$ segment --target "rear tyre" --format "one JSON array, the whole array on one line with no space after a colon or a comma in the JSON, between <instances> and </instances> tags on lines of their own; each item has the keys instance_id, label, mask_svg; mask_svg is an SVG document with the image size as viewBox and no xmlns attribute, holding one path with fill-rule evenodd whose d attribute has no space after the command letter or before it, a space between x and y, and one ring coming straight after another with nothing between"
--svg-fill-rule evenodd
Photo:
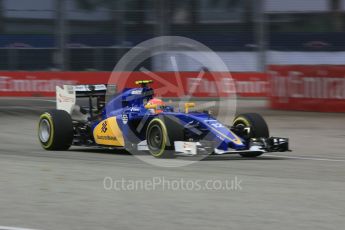
<instances>
[{"instance_id":1,"label":"rear tyre","mask_svg":"<svg viewBox=\"0 0 345 230\"><path fill-rule=\"evenodd\" d=\"M38 137L42 147L47 150L67 150L72 145L74 134L73 129L73 125L72 120L70 116L66 111L60 110L51 110L41 114L38 127Z\"/></svg>"},{"instance_id":2,"label":"rear tyre","mask_svg":"<svg viewBox=\"0 0 345 230\"><path fill-rule=\"evenodd\" d=\"M148 147L151 155L157 158L174 158L175 156L174 149L173 151L170 147L170 143L168 135L168 130L165 124L162 120L158 118L153 118L150 122L147 128L146 137Z\"/></svg>"},{"instance_id":3,"label":"rear tyre","mask_svg":"<svg viewBox=\"0 0 345 230\"><path fill-rule=\"evenodd\" d=\"M236 127L242 129L248 128L248 129L247 133L242 137L246 139L253 138L261 138L259 137L268 138L269 136L269 129L267 124L263 117L261 115L254 113L245 113L247 114L242 114L237 116L234 120L233 123L233 127ZM256 157L262 155L263 153L259 152L261 153L241 153L239 154L243 157Z\"/></svg>"}]
</instances>

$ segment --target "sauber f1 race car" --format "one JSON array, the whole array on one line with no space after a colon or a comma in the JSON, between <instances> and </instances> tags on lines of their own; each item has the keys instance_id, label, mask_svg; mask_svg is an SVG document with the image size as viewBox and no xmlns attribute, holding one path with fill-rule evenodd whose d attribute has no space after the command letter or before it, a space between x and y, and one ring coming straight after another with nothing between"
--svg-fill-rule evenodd
<instances>
[{"instance_id":1,"label":"sauber f1 race car","mask_svg":"<svg viewBox=\"0 0 345 230\"><path fill-rule=\"evenodd\" d=\"M191 156L205 154L239 154L244 157L256 157L266 152L278 152L289 151L288 138L270 137L268 127L265 121L259 114L253 113L241 114L236 117L231 125L222 124L208 112L199 112L190 110L196 104L188 102L184 104L184 111L176 111L172 106L168 106L161 100L154 97L154 91L149 85L152 81L148 80L136 81L138 88L125 88L121 93L116 93L116 85L65 85L61 88L57 87L56 93L57 103L57 109L47 111L40 116L38 131L39 140L43 148L47 150L67 150L71 145L78 146L96 146L108 148L124 148L132 153L145 151L158 158L172 158L178 155ZM109 91L111 95L109 100L105 100L109 95Z\"/></svg>"}]
</instances>

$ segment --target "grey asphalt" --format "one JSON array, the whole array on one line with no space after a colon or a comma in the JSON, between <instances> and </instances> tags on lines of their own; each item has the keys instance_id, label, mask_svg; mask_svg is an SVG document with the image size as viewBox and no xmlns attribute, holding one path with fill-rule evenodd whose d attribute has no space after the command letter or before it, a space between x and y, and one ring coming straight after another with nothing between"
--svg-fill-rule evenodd
<instances>
[{"instance_id":1,"label":"grey asphalt","mask_svg":"<svg viewBox=\"0 0 345 230\"><path fill-rule=\"evenodd\" d=\"M38 142L36 131L39 112L55 105L51 102L38 99L20 99L0 98L0 226L6 226L41 229L198 229L344 229L345 223L345 114L276 111L266 110L264 101L256 100L239 100L239 112L253 111L262 113L270 126L272 135L290 138L292 152L268 154L256 159L246 159L233 155L208 158L183 167L173 168L158 167L144 162L123 151L102 150L72 147L70 151L50 152L42 150ZM209 181L223 181L238 180L241 186L236 189L181 189L164 188L131 190L103 188L105 176L114 180L139 181L151 181L158 178L166 180L166 184L183 180L193 183Z\"/></svg>"}]
</instances>

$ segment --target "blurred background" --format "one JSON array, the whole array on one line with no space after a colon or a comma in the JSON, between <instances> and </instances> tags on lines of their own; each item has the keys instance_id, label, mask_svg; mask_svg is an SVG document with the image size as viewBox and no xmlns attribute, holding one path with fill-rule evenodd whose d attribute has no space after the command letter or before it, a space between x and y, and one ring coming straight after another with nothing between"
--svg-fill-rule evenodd
<instances>
[{"instance_id":1,"label":"blurred background","mask_svg":"<svg viewBox=\"0 0 345 230\"><path fill-rule=\"evenodd\" d=\"M230 68L232 72L264 72L268 65L319 64L342 64L345 57L342 53L345 49L344 41L345 11L345 0L183 0L29 0L0 0L0 70L63 70L82 71L86 70L111 71L119 58L128 50L139 43L153 37L165 35L185 36L203 43L218 53ZM157 66L149 62L147 68L160 71L170 70L168 66ZM192 64L181 65L182 71L196 71L199 67ZM339 51L335 57L334 51Z\"/></svg>"}]
</instances>

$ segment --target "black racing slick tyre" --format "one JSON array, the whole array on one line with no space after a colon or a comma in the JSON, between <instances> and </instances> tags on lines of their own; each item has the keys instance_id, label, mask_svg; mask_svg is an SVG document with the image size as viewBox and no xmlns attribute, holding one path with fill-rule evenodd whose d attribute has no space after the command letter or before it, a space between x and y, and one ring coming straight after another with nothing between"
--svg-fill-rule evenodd
<instances>
[{"instance_id":1,"label":"black racing slick tyre","mask_svg":"<svg viewBox=\"0 0 345 230\"><path fill-rule=\"evenodd\" d=\"M74 134L73 129L73 125L71 117L66 111L60 110L49 110L41 115L39 120L38 131L38 137L42 147L46 150L67 150L72 145Z\"/></svg>"},{"instance_id":2,"label":"black racing slick tyre","mask_svg":"<svg viewBox=\"0 0 345 230\"><path fill-rule=\"evenodd\" d=\"M234 120L233 123L233 127L242 128L248 128L248 133L243 137L248 139L251 138L261 138L259 137L268 138L269 136L269 129L267 124L263 117L261 115L254 113L245 113L247 114L242 114L237 116ZM260 152L256 153L241 153L240 155L243 157L256 157L262 155L262 154L263 153Z\"/></svg>"},{"instance_id":3,"label":"black racing slick tyre","mask_svg":"<svg viewBox=\"0 0 345 230\"><path fill-rule=\"evenodd\" d=\"M168 133L168 129L163 119L157 118L153 118L148 125L146 133L146 139L150 154L155 157L158 158L174 158L175 156L175 152L173 149L173 143L169 138Z\"/></svg>"}]
</instances>

